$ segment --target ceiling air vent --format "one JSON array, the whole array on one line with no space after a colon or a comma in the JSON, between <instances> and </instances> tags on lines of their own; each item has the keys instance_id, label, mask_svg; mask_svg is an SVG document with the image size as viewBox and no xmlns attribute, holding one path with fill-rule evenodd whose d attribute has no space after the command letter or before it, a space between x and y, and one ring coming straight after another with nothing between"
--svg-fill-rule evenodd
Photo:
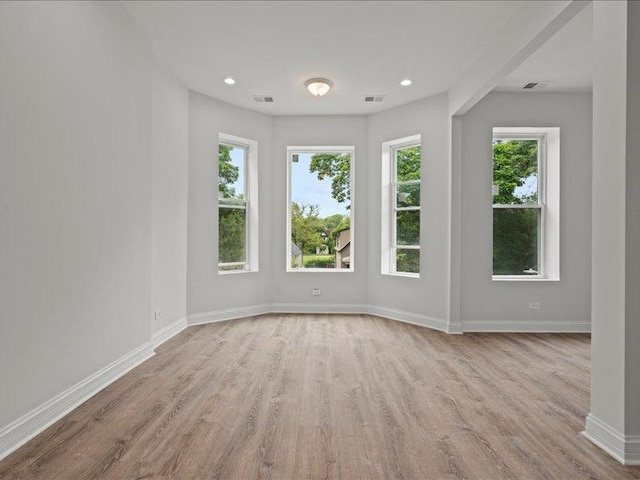
<instances>
[{"instance_id":1,"label":"ceiling air vent","mask_svg":"<svg viewBox=\"0 0 640 480\"><path fill-rule=\"evenodd\" d=\"M530 82L525 84L522 88L524 90L538 90L543 88L547 86L553 82L546 81L544 82Z\"/></svg>"},{"instance_id":2,"label":"ceiling air vent","mask_svg":"<svg viewBox=\"0 0 640 480\"><path fill-rule=\"evenodd\" d=\"M381 102L384 100L385 96L386 95L374 95L370 96L365 96L364 98L365 102Z\"/></svg>"},{"instance_id":3,"label":"ceiling air vent","mask_svg":"<svg viewBox=\"0 0 640 480\"><path fill-rule=\"evenodd\" d=\"M254 95L252 97L254 101L254 102L261 103L272 103L274 102L274 98L272 96Z\"/></svg>"}]
</instances>

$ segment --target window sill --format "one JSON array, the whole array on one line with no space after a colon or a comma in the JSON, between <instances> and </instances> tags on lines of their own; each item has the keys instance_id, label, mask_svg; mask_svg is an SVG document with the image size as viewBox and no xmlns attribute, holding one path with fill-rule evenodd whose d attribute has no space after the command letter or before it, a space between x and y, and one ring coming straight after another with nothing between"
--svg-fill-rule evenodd
<instances>
[{"instance_id":1,"label":"window sill","mask_svg":"<svg viewBox=\"0 0 640 480\"><path fill-rule=\"evenodd\" d=\"M218 271L218 275L230 275L241 274L252 273L256 273L260 270L229 270L225 271Z\"/></svg>"},{"instance_id":2,"label":"window sill","mask_svg":"<svg viewBox=\"0 0 640 480\"><path fill-rule=\"evenodd\" d=\"M327 268L304 268L302 269L287 269L286 272L289 273L353 273L354 271L353 269L349 269L343 268L345 269Z\"/></svg>"},{"instance_id":3,"label":"window sill","mask_svg":"<svg viewBox=\"0 0 640 480\"><path fill-rule=\"evenodd\" d=\"M421 274L417 273L412 273L392 272L384 272L386 273L382 273L382 275L389 276L398 277L411 278L415 278L419 279Z\"/></svg>"},{"instance_id":4,"label":"window sill","mask_svg":"<svg viewBox=\"0 0 640 480\"><path fill-rule=\"evenodd\" d=\"M559 281L559 278L552 278L532 276L531 277L521 276L523 277L517 276L492 276L492 281L503 282L550 282Z\"/></svg>"}]
</instances>

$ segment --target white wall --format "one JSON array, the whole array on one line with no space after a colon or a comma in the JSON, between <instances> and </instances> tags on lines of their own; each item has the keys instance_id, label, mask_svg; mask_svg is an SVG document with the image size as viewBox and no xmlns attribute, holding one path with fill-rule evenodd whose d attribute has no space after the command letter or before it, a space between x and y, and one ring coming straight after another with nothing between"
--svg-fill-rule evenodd
<instances>
[{"instance_id":1,"label":"white wall","mask_svg":"<svg viewBox=\"0 0 640 480\"><path fill-rule=\"evenodd\" d=\"M271 142L272 134L271 117L241 108L194 92L189 92L189 154L188 271L187 281L188 311L191 315L271 303L271 259L274 254L271 249L271 203L272 189ZM259 272L218 275L217 201L218 195L217 178L218 136L220 132L258 141L259 185L259 213L260 261Z\"/></svg>"},{"instance_id":2,"label":"white wall","mask_svg":"<svg viewBox=\"0 0 640 480\"><path fill-rule=\"evenodd\" d=\"M591 244L591 94L547 94L491 93L462 117L462 151L461 316L464 327L499 328L500 322L525 322L530 325L542 322L552 330L554 323L579 323L576 328L587 328L590 318ZM561 183L560 204L561 211L560 252L560 281L492 282L492 204L491 189L492 167L491 152L492 128L497 126L560 127L560 179ZM530 301L540 301L541 310L529 310Z\"/></svg>"},{"instance_id":3,"label":"white wall","mask_svg":"<svg viewBox=\"0 0 640 480\"><path fill-rule=\"evenodd\" d=\"M66 3L0 3L0 10L0 198L0 428L150 339L150 126L151 122L150 45L143 33L119 3L70 2Z\"/></svg>"},{"instance_id":4,"label":"white wall","mask_svg":"<svg viewBox=\"0 0 640 480\"><path fill-rule=\"evenodd\" d=\"M151 301L152 311L160 309L163 313L163 317L159 319L152 318L151 332L156 332L166 326L186 317L187 253L187 197L188 175L188 91L162 63L155 59L152 72L152 133L151 186Z\"/></svg>"},{"instance_id":5,"label":"white wall","mask_svg":"<svg viewBox=\"0 0 640 480\"><path fill-rule=\"evenodd\" d=\"M331 309L330 305L364 305L367 299L367 265L368 251L367 238L370 232L367 226L368 211L367 198L367 180L370 160L367 151L367 118L363 116L284 116L273 118L273 145L271 163L272 176L270 190L273 226L271 256L273 260L271 289L273 293L273 301L279 309L286 309L293 304L300 305L313 312L314 308ZM287 146L355 146L355 186L352 195L353 214L355 218L355 228L351 253L355 260L355 272L286 272L285 268L288 260L286 256L286 239ZM310 294L312 288L320 288L323 295L314 297Z\"/></svg>"},{"instance_id":6,"label":"white wall","mask_svg":"<svg viewBox=\"0 0 640 480\"><path fill-rule=\"evenodd\" d=\"M640 465L640 324L640 297L637 292L640 279L640 196L637 185L640 180L640 137L640 96L637 91L640 74L640 37L637 26L640 21L640 6L636 1L594 2L594 31L593 152L593 224L592 331L591 410L586 420L584 435L624 464Z\"/></svg>"},{"instance_id":7,"label":"white wall","mask_svg":"<svg viewBox=\"0 0 640 480\"><path fill-rule=\"evenodd\" d=\"M625 348L625 228L626 140L627 133L626 116L626 46L627 42L626 21L626 6L613 1L610 5L602 2L594 2L594 84L593 107L594 113L593 136L593 269L599 273L593 276L592 284L593 292L592 309L593 321L592 356L593 361L592 380L591 413L619 432L624 432Z\"/></svg>"},{"instance_id":8,"label":"white wall","mask_svg":"<svg viewBox=\"0 0 640 480\"><path fill-rule=\"evenodd\" d=\"M447 319L448 235L449 224L448 215L449 193L449 134L448 95L442 94L370 116L369 121L369 192L368 198L369 212L367 232L371 254L369 258L369 283L368 302L372 305L429 317L443 321ZM408 136L421 133L422 149L421 232L421 273L419 279L382 275L380 255L381 235L381 143Z\"/></svg>"},{"instance_id":9,"label":"white wall","mask_svg":"<svg viewBox=\"0 0 640 480\"><path fill-rule=\"evenodd\" d=\"M638 286L640 282L640 253L637 248L640 243L640 190L638 186L640 179L640 114L640 94L637 87L640 83L640 32L638 28L640 24L640 5L636 2L629 2L627 22L628 41L627 56L627 105L626 109L627 119L626 154L627 167L626 172L626 236L625 257L627 265L626 278L626 297L625 360L626 364L625 375L626 390L625 407L625 434L640 436L640 363L640 295L638 295ZM640 449L636 449L636 464L640 464ZM640 441L640 437L636 437L636 446Z\"/></svg>"}]
</instances>

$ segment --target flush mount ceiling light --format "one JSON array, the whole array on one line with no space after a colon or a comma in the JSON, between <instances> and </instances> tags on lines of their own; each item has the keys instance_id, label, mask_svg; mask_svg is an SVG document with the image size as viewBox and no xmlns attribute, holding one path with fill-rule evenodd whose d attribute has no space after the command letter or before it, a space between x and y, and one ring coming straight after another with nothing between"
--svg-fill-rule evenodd
<instances>
[{"instance_id":1,"label":"flush mount ceiling light","mask_svg":"<svg viewBox=\"0 0 640 480\"><path fill-rule=\"evenodd\" d=\"M330 90L333 85L331 81L327 79L321 78L313 78L306 81L305 84L306 87L311 94L315 96L322 96L326 94Z\"/></svg>"},{"instance_id":2,"label":"flush mount ceiling light","mask_svg":"<svg viewBox=\"0 0 640 480\"><path fill-rule=\"evenodd\" d=\"M234 85L236 82L234 78L230 77L227 77L223 79L224 83L228 85Z\"/></svg>"},{"instance_id":3,"label":"flush mount ceiling light","mask_svg":"<svg viewBox=\"0 0 640 480\"><path fill-rule=\"evenodd\" d=\"M410 86L413 83L412 80L408 79L403 79L400 83L400 85L406 87L406 86Z\"/></svg>"}]
</instances>

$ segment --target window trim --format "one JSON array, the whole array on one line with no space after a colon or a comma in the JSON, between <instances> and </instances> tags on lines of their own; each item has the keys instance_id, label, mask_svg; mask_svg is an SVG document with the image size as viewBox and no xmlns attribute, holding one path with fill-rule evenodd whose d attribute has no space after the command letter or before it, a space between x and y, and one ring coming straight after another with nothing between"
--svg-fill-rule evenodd
<instances>
[{"instance_id":1,"label":"window trim","mask_svg":"<svg viewBox=\"0 0 640 480\"><path fill-rule=\"evenodd\" d=\"M245 194L244 205L221 205L220 198L216 197L218 218L220 208L239 209L245 209L245 262L231 262L223 263L217 262L218 275L224 275L259 272L258 201L258 143L253 140L220 132L217 147L221 144L243 149L245 153L244 158L244 188ZM232 266L235 265L245 265L245 269L237 270L220 270L220 266ZM216 227L219 239L219 222ZM219 165L216 161L216 176ZM220 254L218 245L218 260Z\"/></svg>"},{"instance_id":2,"label":"window trim","mask_svg":"<svg viewBox=\"0 0 640 480\"><path fill-rule=\"evenodd\" d=\"M396 243L396 216L398 211L422 211L422 167L423 163L421 154L421 171L420 180L397 182L397 171L396 152L404 148L420 146L422 151L421 134L417 134L382 143L382 169L381 184L382 188L381 229L381 274L409 278L420 278L420 273L400 272L396 270L396 258L395 253L399 246ZM399 185L412 184L420 184L420 207L402 207L398 209L396 204L397 198L397 189ZM400 249L421 249L422 234L418 245L401 245ZM422 229L422 214L420 214L420 229Z\"/></svg>"},{"instance_id":3,"label":"window trim","mask_svg":"<svg viewBox=\"0 0 640 480\"><path fill-rule=\"evenodd\" d=\"M560 214L560 129L556 127L494 127L492 137L492 148L494 139L517 140L538 140L538 204L492 204L492 220L494 209L540 209L538 232L538 265L539 271L537 275L493 275L493 248L491 248L492 281L559 281ZM493 172L493 151L491 151L491 172ZM493 245L493 227L491 232L491 242Z\"/></svg>"},{"instance_id":4,"label":"window trim","mask_svg":"<svg viewBox=\"0 0 640 480\"><path fill-rule=\"evenodd\" d=\"M354 144L349 146L288 146L286 152L286 179L287 183L286 194L286 239L285 271L288 273L353 273L355 266L355 165L356 153ZM351 247L349 268L334 268L330 269L316 268L302 268L296 269L291 267L291 166L293 154L302 154L325 153L348 153L351 155L350 164L350 241Z\"/></svg>"}]
</instances>

